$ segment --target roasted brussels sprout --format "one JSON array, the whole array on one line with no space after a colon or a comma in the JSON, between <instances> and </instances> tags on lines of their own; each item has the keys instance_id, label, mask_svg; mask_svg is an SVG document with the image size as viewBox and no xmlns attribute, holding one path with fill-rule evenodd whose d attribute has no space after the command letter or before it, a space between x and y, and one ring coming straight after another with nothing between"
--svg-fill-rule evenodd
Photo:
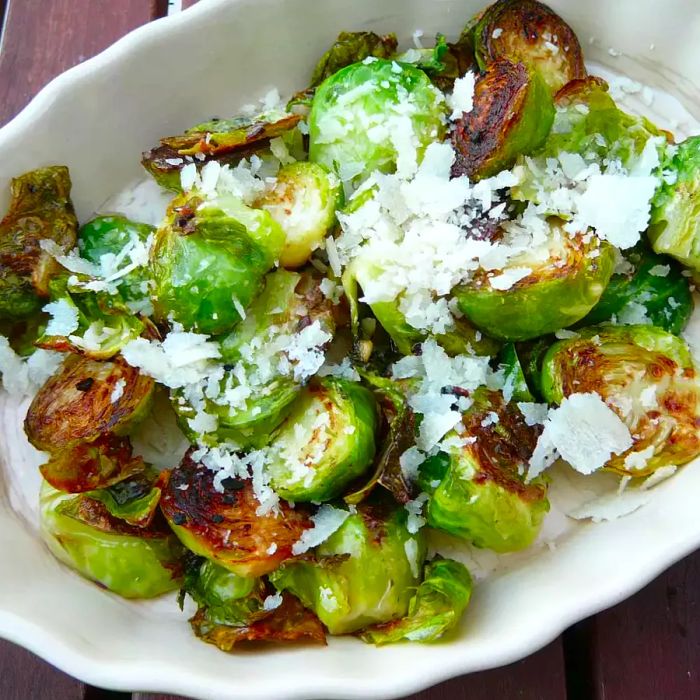
<instances>
[{"instance_id":1,"label":"roasted brussels sprout","mask_svg":"<svg viewBox=\"0 0 700 700\"><path fill-rule=\"evenodd\" d=\"M2 295L0 302L0 318L23 318L39 311L43 303L42 298L49 297L49 281L60 269L53 257L41 247L41 240L51 241L65 251L73 248L76 242L77 222L70 198L71 183L68 169L62 165L35 170L13 179L11 185L11 201L8 212L0 224L0 275Z\"/></svg>"},{"instance_id":2,"label":"roasted brussels sprout","mask_svg":"<svg viewBox=\"0 0 700 700\"><path fill-rule=\"evenodd\" d=\"M225 333L245 317L245 310L261 290L264 275L278 260L284 244L284 232L268 212L252 209L232 197L218 198L215 204L204 202L197 194L177 197L170 206L165 223L157 231L151 259L155 282L154 306L158 317L181 323L186 329L211 334Z\"/></svg>"},{"instance_id":3,"label":"roasted brussels sprout","mask_svg":"<svg viewBox=\"0 0 700 700\"><path fill-rule=\"evenodd\" d=\"M435 641L457 625L471 598L472 580L468 570L463 564L449 559L437 558L425 565L424 577L409 605L408 614L403 618L364 629L359 635L365 642L380 645L402 641L427 642Z\"/></svg>"},{"instance_id":4,"label":"roasted brussels sprout","mask_svg":"<svg viewBox=\"0 0 700 700\"><path fill-rule=\"evenodd\" d=\"M129 256L129 252L135 243L148 244L149 238L155 233L155 228L147 224L134 222L123 216L117 215L96 217L82 226L78 233L78 248L82 257L95 264L108 268L117 268L120 261ZM125 300L132 302L150 297L151 276L147 266L137 266L132 259L133 269L120 273L117 288Z\"/></svg>"},{"instance_id":5,"label":"roasted brussels sprout","mask_svg":"<svg viewBox=\"0 0 700 700\"><path fill-rule=\"evenodd\" d=\"M389 336L400 353L404 355L411 355L415 347L428 338L428 332L414 327L409 324L401 310L402 295L398 296L394 301L378 301L369 304L373 315ZM491 355L496 353L500 346L500 342L481 334L466 318L454 318L454 328L434 337L450 356L471 352L483 355ZM381 264L366 255L359 255L350 264L343 275L343 289L351 304L358 304L358 296L357 283L362 287L383 272Z\"/></svg>"},{"instance_id":6,"label":"roasted brussels sprout","mask_svg":"<svg viewBox=\"0 0 700 700\"><path fill-rule=\"evenodd\" d=\"M197 558L187 567L182 594L188 593L198 605L198 611L190 621L195 635L225 651L229 651L238 643L244 641L261 641L288 642L301 640L325 642L325 633L318 619L291 595L272 595L271 587L261 579L239 576L209 561Z\"/></svg>"},{"instance_id":7,"label":"roasted brussels sprout","mask_svg":"<svg viewBox=\"0 0 700 700\"><path fill-rule=\"evenodd\" d=\"M317 616L302 606L298 599L291 595L283 595L278 607L254 617L248 624L238 626L215 624L208 621L202 609L189 621L197 637L216 646L223 651L230 652L236 644L243 642L298 642L326 644L325 632Z\"/></svg>"},{"instance_id":8,"label":"roasted brussels sprout","mask_svg":"<svg viewBox=\"0 0 700 700\"><path fill-rule=\"evenodd\" d=\"M397 382L363 370L362 377L371 387L382 410L383 416L388 428L384 436L378 456L375 462L375 470L368 482L358 489L344 496L345 503L355 505L365 500L374 490L376 486L380 485L390 492L398 503L405 504L412 499L413 489L402 470L400 460L403 453L415 444L415 417L408 404L406 395Z\"/></svg>"},{"instance_id":9,"label":"roasted brussels sprout","mask_svg":"<svg viewBox=\"0 0 700 700\"><path fill-rule=\"evenodd\" d=\"M45 483L42 487L40 502L41 528L43 536L53 554L61 561L88 579L125 598L152 598L177 589L180 585L182 548L177 539L164 524L156 523L147 528L134 527L110 515L103 504L85 495L73 496L61 493Z\"/></svg>"},{"instance_id":10,"label":"roasted brussels sprout","mask_svg":"<svg viewBox=\"0 0 700 700\"><path fill-rule=\"evenodd\" d=\"M278 505L279 512L260 513L261 505L254 492L252 481L228 477L221 481L222 492L214 487L214 472L194 462L188 453L178 468L174 470L161 499L161 509L176 535L188 549L198 555L206 557L236 574L248 577L262 576L272 571L292 555L292 547L311 524L307 513L300 507L292 508L283 502Z\"/></svg>"},{"instance_id":11,"label":"roasted brussels sprout","mask_svg":"<svg viewBox=\"0 0 700 700\"><path fill-rule=\"evenodd\" d=\"M139 337L150 325L149 321L137 315L123 300L120 295L114 296L109 293L94 293L88 288L83 287L83 282L63 275L50 284L53 301L44 307L44 311L50 313L56 321L46 324L43 334L35 341L37 347L60 352L73 352L93 360L104 360L112 358L129 342ZM150 311L150 302L146 296L136 303L144 311L144 302Z\"/></svg>"},{"instance_id":12,"label":"roasted brussels sprout","mask_svg":"<svg viewBox=\"0 0 700 700\"><path fill-rule=\"evenodd\" d=\"M289 416L272 443L267 467L272 487L281 497L295 502L326 501L337 497L350 482L364 473L372 462L375 452L375 434L378 422L376 403L371 392L357 383L333 377L327 377L310 385L296 401Z\"/></svg>"},{"instance_id":13,"label":"roasted brussels sprout","mask_svg":"<svg viewBox=\"0 0 700 700\"><path fill-rule=\"evenodd\" d=\"M700 386L689 349L681 339L661 329L650 326L599 326L581 331L578 337L559 341L551 346L544 358L542 372L542 391L547 402L559 404L564 398L576 393L596 392L627 426L633 439L632 447L622 454L613 456L605 465L607 469L624 475L645 476L663 466L684 464L700 454Z\"/></svg>"},{"instance_id":14,"label":"roasted brussels sprout","mask_svg":"<svg viewBox=\"0 0 700 700\"><path fill-rule=\"evenodd\" d=\"M154 386L153 380L121 360L112 362L98 362L71 355L65 359L59 371L46 382L36 395L28 410L24 425L28 440L39 450L56 451L94 440L106 433L123 435L137 422L147 415Z\"/></svg>"},{"instance_id":15,"label":"roasted brussels sprout","mask_svg":"<svg viewBox=\"0 0 700 700\"><path fill-rule=\"evenodd\" d=\"M467 175L474 180L492 176L513 166L518 156L530 154L542 146L551 128L555 113L552 98L547 86L537 72L529 72L524 63L515 64L503 58L487 65L484 73L477 79L474 92L473 109L457 120L452 136L456 157L452 170L454 176Z\"/></svg>"},{"instance_id":16,"label":"roasted brussels sprout","mask_svg":"<svg viewBox=\"0 0 700 700\"><path fill-rule=\"evenodd\" d=\"M223 364L220 377L212 377L203 384L173 392L173 406L186 433L201 442L232 442L241 447L260 447L270 442L270 436L287 415L304 381L323 364L323 345L332 338L335 327L331 304L322 293L317 279L307 273L301 274L278 270L267 275L264 290L247 311L246 318L221 344ZM212 425L205 430L198 429L197 415L202 412L214 418ZM213 382L219 380L219 394L213 392Z\"/></svg>"},{"instance_id":17,"label":"roasted brussels sprout","mask_svg":"<svg viewBox=\"0 0 700 700\"><path fill-rule=\"evenodd\" d=\"M373 32L341 32L332 46L321 58L314 69L310 86L314 88L319 86L323 81L349 65L362 61L370 56L387 59L392 58L396 52L398 42L395 34L390 34L383 36L378 35Z\"/></svg>"},{"instance_id":18,"label":"roasted brussels sprout","mask_svg":"<svg viewBox=\"0 0 700 700\"><path fill-rule=\"evenodd\" d=\"M196 557L186 569L183 587L183 592L189 594L198 606L200 625L206 620L209 624L219 624L244 627L263 613L263 605L267 592L267 586L262 578L246 577L240 576L209 560Z\"/></svg>"},{"instance_id":19,"label":"roasted brussels sprout","mask_svg":"<svg viewBox=\"0 0 700 700\"><path fill-rule=\"evenodd\" d=\"M462 427L448 433L443 442L443 454L430 458L419 470L420 485L430 496L427 507L427 520L429 525L470 541L477 546L500 552L516 551L528 547L536 538L549 505L544 481L536 479L529 483L525 480L528 464L537 443L539 429L528 425L515 404L505 402L500 392L481 388L471 395L473 403L462 415Z\"/></svg>"},{"instance_id":20,"label":"roasted brussels sprout","mask_svg":"<svg viewBox=\"0 0 700 700\"><path fill-rule=\"evenodd\" d=\"M700 273L700 136L694 136L678 145L669 163L666 162L665 181L656 195L653 204L651 223L648 235L656 252L670 255L695 271Z\"/></svg>"},{"instance_id":21,"label":"roasted brussels sprout","mask_svg":"<svg viewBox=\"0 0 700 700\"><path fill-rule=\"evenodd\" d=\"M444 97L432 84L424 72L413 66L383 59L367 60L348 66L326 80L316 91L309 119L310 141L309 159L335 171L342 181L357 185L376 169L385 172L415 170L427 146L432 142L441 140L445 132Z\"/></svg>"},{"instance_id":22,"label":"roasted brussels sprout","mask_svg":"<svg viewBox=\"0 0 700 700\"><path fill-rule=\"evenodd\" d=\"M570 82L555 97L556 113L553 126L537 159L555 158L564 153L577 155L584 159L584 164L595 163L604 171L611 162L618 161L627 169L636 165L650 138L657 138L659 152L662 157L667 135L645 118L630 115L620 110L608 92L608 84L596 76ZM528 199L533 201L537 199L528 189L528 179L521 177L521 183L515 187L511 193L515 199ZM538 186L548 188L546 180ZM546 173L546 167L540 169Z\"/></svg>"},{"instance_id":23,"label":"roasted brussels sprout","mask_svg":"<svg viewBox=\"0 0 700 700\"><path fill-rule=\"evenodd\" d=\"M594 237L571 236L564 231L560 221L551 217L549 237L545 244L511 259L506 268L497 272L496 276L481 270L469 283L454 289L459 308L474 325L493 337L508 340L524 340L547 334L569 326L583 318L600 299L612 274L615 263L614 247Z\"/></svg>"},{"instance_id":24,"label":"roasted brussels sprout","mask_svg":"<svg viewBox=\"0 0 700 700\"><path fill-rule=\"evenodd\" d=\"M274 187L256 202L256 206L269 212L282 228L286 237L284 246L279 261L282 266L288 268L298 268L307 262L314 250L324 245L324 240L336 221L335 211L343 202L341 184L337 177L318 164L306 162L297 162L282 167L278 173Z\"/></svg>"},{"instance_id":25,"label":"roasted brussels sprout","mask_svg":"<svg viewBox=\"0 0 700 700\"><path fill-rule=\"evenodd\" d=\"M680 334L686 326L692 314L694 306L689 279L683 275L680 266L672 259L653 253L644 242L624 252L625 268L614 274L599 301L589 314L580 323L583 327L610 321L614 316L618 323L651 324L675 334Z\"/></svg>"},{"instance_id":26,"label":"roasted brussels sprout","mask_svg":"<svg viewBox=\"0 0 700 700\"><path fill-rule=\"evenodd\" d=\"M40 466L40 470L45 480L53 487L67 493L82 493L109 487L144 471L146 467L142 459L133 455L130 440L126 437L118 437L111 433L106 433L88 442L84 442L50 450L48 461Z\"/></svg>"},{"instance_id":27,"label":"roasted brussels sprout","mask_svg":"<svg viewBox=\"0 0 700 700\"><path fill-rule=\"evenodd\" d=\"M371 624L386 622L403 616L407 613L413 590L419 582L426 550L424 536L421 531L413 535L406 528L406 509L372 505L360 505L326 541L315 549L313 558L288 562L270 575L270 580L279 591L289 591L299 598L304 605L316 613L331 634L344 634L356 631Z\"/></svg>"},{"instance_id":28,"label":"roasted brussels sprout","mask_svg":"<svg viewBox=\"0 0 700 700\"><path fill-rule=\"evenodd\" d=\"M144 153L142 157L142 165L162 187L177 192L181 191L180 171L188 164L195 164L198 169L214 159L223 164L235 164L241 160L269 147L270 139L287 136L300 120L301 116L275 111L255 116L241 116L226 120L214 119L195 126L188 130L182 135L162 138L160 145Z\"/></svg>"},{"instance_id":29,"label":"roasted brussels sprout","mask_svg":"<svg viewBox=\"0 0 700 700\"><path fill-rule=\"evenodd\" d=\"M504 58L516 63L522 63L540 74L551 90L555 92L571 80L584 78L586 74L582 49L575 33L567 23L546 5L535 0L499 0L485 10L476 25L474 31L474 41L476 57L481 69L485 71L493 61Z\"/></svg>"}]
</instances>

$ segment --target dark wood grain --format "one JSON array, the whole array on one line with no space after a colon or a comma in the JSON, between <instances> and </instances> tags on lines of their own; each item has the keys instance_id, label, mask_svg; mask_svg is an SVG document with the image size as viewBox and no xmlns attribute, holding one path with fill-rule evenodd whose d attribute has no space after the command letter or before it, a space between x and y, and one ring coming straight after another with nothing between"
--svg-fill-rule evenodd
<instances>
[{"instance_id":1,"label":"dark wood grain","mask_svg":"<svg viewBox=\"0 0 700 700\"><path fill-rule=\"evenodd\" d=\"M56 75L101 51L126 33L158 16L156 0L9 0L0 61L0 124L4 124L25 106L38 91Z\"/></svg>"},{"instance_id":2,"label":"dark wood grain","mask_svg":"<svg viewBox=\"0 0 700 700\"><path fill-rule=\"evenodd\" d=\"M591 666L590 670L591 686L595 697L601 700L647 700L700 698L700 551L677 564L632 598L597 616L588 623Z\"/></svg>"},{"instance_id":3,"label":"dark wood grain","mask_svg":"<svg viewBox=\"0 0 700 700\"><path fill-rule=\"evenodd\" d=\"M9 700L82 700L84 696L84 687L82 683L59 671L32 654L8 642L0 640L0 699Z\"/></svg>"},{"instance_id":4,"label":"dark wood grain","mask_svg":"<svg viewBox=\"0 0 700 700\"><path fill-rule=\"evenodd\" d=\"M566 685L561 641L557 640L532 656L506 667L462 677L445 682L433 688L411 696L407 700L566 700ZM176 696L144 693L135 693L132 700L185 700Z\"/></svg>"}]
</instances>

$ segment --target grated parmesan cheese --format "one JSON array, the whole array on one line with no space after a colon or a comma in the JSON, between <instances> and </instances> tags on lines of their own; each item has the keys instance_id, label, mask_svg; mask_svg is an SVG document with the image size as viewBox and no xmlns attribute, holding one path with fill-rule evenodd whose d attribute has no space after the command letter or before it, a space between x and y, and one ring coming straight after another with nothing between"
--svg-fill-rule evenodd
<instances>
[{"instance_id":1,"label":"grated parmesan cheese","mask_svg":"<svg viewBox=\"0 0 700 700\"><path fill-rule=\"evenodd\" d=\"M319 509L317 513L310 518L314 524L313 528L304 531L299 540L292 546L292 554L296 556L305 552L323 543L333 534L338 530L349 516L350 512L343 509L339 509L327 504L323 504Z\"/></svg>"}]
</instances>

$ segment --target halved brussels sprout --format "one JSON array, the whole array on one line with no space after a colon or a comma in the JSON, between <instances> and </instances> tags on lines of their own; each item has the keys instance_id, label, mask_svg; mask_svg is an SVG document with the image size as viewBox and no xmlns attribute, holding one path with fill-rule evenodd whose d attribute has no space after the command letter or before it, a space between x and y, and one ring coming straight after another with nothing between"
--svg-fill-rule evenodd
<instances>
[{"instance_id":1,"label":"halved brussels sprout","mask_svg":"<svg viewBox=\"0 0 700 700\"><path fill-rule=\"evenodd\" d=\"M372 314L384 329L400 353L404 355L411 355L415 348L428 338L428 332L415 328L408 323L400 308L402 296L400 294L394 301L379 301L369 304ZM480 355L494 355L500 347L500 342L481 334L466 318L454 318L454 329L434 337L450 356L473 352ZM364 287L384 271L379 263L368 256L358 255L346 269L342 277L344 291L351 305L359 315L357 284Z\"/></svg>"},{"instance_id":2,"label":"halved brussels sprout","mask_svg":"<svg viewBox=\"0 0 700 700\"><path fill-rule=\"evenodd\" d=\"M445 132L444 97L432 84L424 72L413 66L383 59L368 60L348 66L327 79L318 89L315 95L309 119L310 141L309 159L335 171L342 181L357 185L374 171L393 172L396 168L409 170L415 169L429 143L441 140Z\"/></svg>"},{"instance_id":3,"label":"halved brussels sprout","mask_svg":"<svg viewBox=\"0 0 700 700\"><path fill-rule=\"evenodd\" d=\"M98 216L82 226L78 232L78 246L81 256L91 262L100 265L105 255L108 261L117 261L128 255L129 248L136 242L145 244L155 231L155 227L145 224L132 221L121 215ZM148 298L150 294L151 275L147 266L136 266L118 280L117 288L125 300L132 301Z\"/></svg>"},{"instance_id":4,"label":"halved brussels sprout","mask_svg":"<svg viewBox=\"0 0 700 700\"><path fill-rule=\"evenodd\" d=\"M314 88L346 66L362 61L370 56L388 59L395 55L398 43L396 35L394 33L381 36L373 32L341 32L335 42L321 58L317 64L312 75L310 86Z\"/></svg>"},{"instance_id":5,"label":"halved brussels sprout","mask_svg":"<svg viewBox=\"0 0 700 700\"><path fill-rule=\"evenodd\" d=\"M507 343L503 348L499 356L499 368L503 370L504 376L504 392L505 396L510 395L511 399L517 402L534 402L535 398L531 392L526 379L525 372L520 360L516 346L512 343Z\"/></svg>"},{"instance_id":6,"label":"halved brussels sprout","mask_svg":"<svg viewBox=\"0 0 700 700\"><path fill-rule=\"evenodd\" d=\"M626 169L635 164L651 137L659 137L659 155L663 155L664 142L667 135L645 118L631 115L620 110L608 92L608 84L597 76L573 81L560 90L555 99L556 113L553 126L538 158L557 157L560 153L576 154L582 157L586 163L595 162L604 170L612 161L619 161ZM515 187L512 194L516 199L537 199L527 192L528 181Z\"/></svg>"},{"instance_id":7,"label":"halved brussels sprout","mask_svg":"<svg viewBox=\"0 0 700 700\"><path fill-rule=\"evenodd\" d=\"M537 72L529 72L525 65L512 63L505 59L500 59L489 64L484 72L476 81L473 100L473 109L457 120L452 136L456 156L452 171L454 176L467 175L473 180L489 177L512 167L518 157L532 153L544 143L554 120L554 108L551 95L546 85Z\"/></svg>"},{"instance_id":8,"label":"halved brussels sprout","mask_svg":"<svg viewBox=\"0 0 700 700\"><path fill-rule=\"evenodd\" d=\"M58 328L67 319L74 320L75 327L71 332L66 325L59 331L51 322L45 327L44 332L36 341L37 347L55 351L76 353L93 360L106 360L112 358L129 342L141 336L146 329L150 329L150 323L146 318L138 316L125 304L120 295L114 296L108 293L95 293L82 287L82 281L74 282L72 277L62 276L51 283L51 294L54 300L51 304L44 307L44 311L55 311L61 321Z\"/></svg>"},{"instance_id":9,"label":"halved brussels sprout","mask_svg":"<svg viewBox=\"0 0 700 700\"><path fill-rule=\"evenodd\" d=\"M67 252L75 246L78 224L70 198L71 182L68 169L62 165L35 170L13 179L11 183L11 201L7 214L0 223L0 288L2 295L0 302L0 318L23 318L39 311L43 303L42 299L49 296L49 281L60 269L53 257L40 246L42 240L51 241Z\"/></svg>"},{"instance_id":10,"label":"halved brussels sprout","mask_svg":"<svg viewBox=\"0 0 700 700\"><path fill-rule=\"evenodd\" d=\"M281 497L295 502L324 501L337 497L350 482L364 473L372 462L375 452L375 434L378 424L377 407L372 393L360 384L334 377L327 377L310 385L296 401L289 416L272 443L267 468L272 487Z\"/></svg>"},{"instance_id":11,"label":"halved brussels sprout","mask_svg":"<svg viewBox=\"0 0 700 700\"><path fill-rule=\"evenodd\" d=\"M167 472L158 473L155 469L146 468L142 472L105 488L88 492L89 497L102 503L110 515L136 527L149 527L158 511L158 507L164 486L167 480Z\"/></svg>"},{"instance_id":12,"label":"halved brussels sprout","mask_svg":"<svg viewBox=\"0 0 700 700\"><path fill-rule=\"evenodd\" d=\"M623 253L624 259L628 264L626 270L613 275L599 302L581 322L582 327L610 321L614 316L621 322L628 318L633 323L643 323L632 320L642 315L651 324L678 335L686 327L694 308L694 303L689 279L683 275L680 266L672 259L653 253L643 242Z\"/></svg>"},{"instance_id":13,"label":"halved brussels sprout","mask_svg":"<svg viewBox=\"0 0 700 700\"><path fill-rule=\"evenodd\" d=\"M556 340L555 335L548 335L527 341L514 343L515 352L526 381L527 387L536 400L542 399L542 362L547 351Z\"/></svg>"},{"instance_id":14,"label":"halved brussels sprout","mask_svg":"<svg viewBox=\"0 0 700 700\"><path fill-rule=\"evenodd\" d=\"M189 621L196 636L206 642L217 646L220 650L228 652L236 645L242 642L285 642L289 643L298 642L326 644L325 631L317 616L307 609L292 595L283 595L279 606L264 614L255 617L246 625L238 626L214 624L207 620L202 609Z\"/></svg>"},{"instance_id":15,"label":"halved brussels sprout","mask_svg":"<svg viewBox=\"0 0 700 700\"><path fill-rule=\"evenodd\" d=\"M364 629L359 635L365 642L380 645L402 641L427 642L435 641L457 625L470 600L473 586L471 575L464 565L453 560L439 557L426 564L423 579L410 603L407 615L403 618Z\"/></svg>"},{"instance_id":16,"label":"halved brussels sprout","mask_svg":"<svg viewBox=\"0 0 700 700\"><path fill-rule=\"evenodd\" d=\"M284 242L284 233L268 212L252 209L234 198L218 198L216 204L206 203L196 195L183 195L174 199L163 225L158 229L151 255L151 261L156 285L154 303L157 317L179 322L188 330L212 334L225 333L245 317L245 310L261 290L264 274L278 261Z\"/></svg>"},{"instance_id":17,"label":"halved brussels sprout","mask_svg":"<svg viewBox=\"0 0 700 700\"><path fill-rule=\"evenodd\" d=\"M50 450L48 461L40 466L41 475L53 487L67 493L79 493L90 492L97 489L104 489L143 472L146 468L142 458L133 456L130 440L126 437L118 437L111 433L106 433L90 441Z\"/></svg>"},{"instance_id":18,"label":"halved brussels sprout","mask_svg":"<svg viewBox=\"0 0 700 700\"><path fill-rule=\"evenodd\" d=\"M242 447L260 447L269 443L271 435L287 415L304 382L316 370L299 365L303 357L290 357L299 333L313 333L301 355L310 354L310 344L316 347L319 367L323 360L322 346L332 338L335 328L332 305L319 289L319 280L309 273L301 274L278 270L267 275L264 289L247 311L246 318L221 344L224 365L217 395L209 386L214 377L205 386L191 387L173 392L173 406L180 419L183 430L193 439L202 442L232 442ZM216 425L205 435L192 427L200 409L215 417Z\"/></svg>"},{"instance_id":19,"label":"halved brussels sprout","mask_svg":"<svg viewBox=\"0 0 700 700\"><path fill-rule=\"evenodd\" d=\"M559 341L549 349L543 361L542 378L543 395L548 402L559 404L564 398L576 393L596 392L628 427L633 439L633 446L622 454L613 456L605 465L606 469L625 475L644 476L663 466L684 464L700 454L700 385L690 352L683 340L661 329L650 326L598 326L580 331L578 337Z\"/></svg>"},{"instance_id":20,"label":"halved brussels sprout","mask_svg":"<svg viewBox=\"0 0 700 700\"><path fill-rule=\"evenodd\" d=\"M25 432L32 445L41 450L54 451L75 445L81 442L94 440L107 432L122 436L137 422L147 415L154 386L153 380L120 360L112 362L99 362L72 355L65 359L59 371L46 382L36 395L29 408L24 423Z\"/></svg>"},{"instance_id":21,"label":"halved brussels sprout","mask_svg":"<svg viewBox=\"0 0 700 700\"><path fill-rule=\"evenodd\" d=\"M651 223L648 234L655 252L670 255L697 272L700 272L700 136L690 137L679 145L670 161L666 164L665 181L656 195L653 204Z\"/></svg>"},{"instance_id":22,"label":"halved brussels sprout","mask_svg":"<svg viewBox=\"0 0 700 700\"><path fill-rule=\"evenodd\" d=\"M488 548L498 552L515 551L529 547L538 535L542 521L549 508L544 481L536 479L529 483L525 481L529 461L534 451L540 430L528 425L515 404L505 402L500 392L481 388L472 394L473 405L462 414L462 426L448 433L443 441L443 455L431 458L419 471L420 486L430 495L427 507L427 520L429 525L471 542L478 547Z\"/></svg>"},{"instance_id":23,"label":"halved brussels sprout","mask_svg":"<svg viewBox=\"0 0 700 700\"><path fill-rule=\"evenodd\" d=\"M380 451L375 463L375 470L368 482L359 489L344 496L345 503L355 505L367 499L378 484L390 492L397 502L404 504L413 498L412 488L402 471L400 460L402 454L415 444L415 417L408 404L406 396L398 384L394 381L363 370L362 377L371 387L383 412L384 420L388 428L384 436Z\"/></svg>"},{"instance_id":24,"label":"halved brussels sprout","mask_svg":"<svg viewBox=\"0 0 700 700\"><path fill-rule=\"evenodd\" d=\"M271 596L272 589L263 579L241 577L208 560L196 558L187 566L182 594L188 593L198 605L197 612L190 622L196 636L227 652L240 642L249 641L291 642L299 640L325 642L325 633L318 619L291 595Z\"/></svg>"},{"instance_id":25,"label":"halved brussels sprout","mask_svg":"<svg viewBox=\"0 0 700 700\"><path fill-rule=\"evenodd\" d=\"M336 210L342 203L343 197L341 184L337 177L318 164L306 162L297 162L282 167L278 173L274 187L265 194L256 202L255 206L268 211L285 232L286 240L279 261L282 266L288 268L298 268L307 262L314 250L324 245L324 239L336 222Z\"/></svg>"},{"instance_id":26,"label":"halved brussels sprout","mask_svg":"<svg viewBox=\"0 0 700 700\"><path fill-rule=\"evenodd\" d=\"M223 120L216 119L194 126L182 135L162 138L160 145L142 154L142 165L163 188L181 192L180 172L187 165L193 163L199 169L212 160L225 164L234 164L268 147L271 139L288 135L296 126L301 119L300 115L287 114L280 111L274 111L253 117L241 116Z\"/></svg>"},{"instance_id":27,"label":"halved brussels sprout","mask_svg":"<svg viewBox=\"0 0 700 700\"><path fill-rule=\"evenodd\" d=\"M264 617L263 605L267 592L267 586L263 579L240 576L207 559L195 558L186 569L183 587L183 593L189 594L198 606L200 625L205 621L209 623L236 626L243 626L260 617L261 612Z\"/></svg>"},{"instance_id":28,"label":"halved brussels sprout","mask_svg":"<svg viewBox=\"0 0 700 700\"><path fill-rule=\"evenodd\" d=\"M258 514L260 503L255 494L251 479L240 480L229 477L221 482L222 492L214 487L214 473L204 466L196 464L188 454L173 472L161 499L161 509L176 535L189 550L211 560L238 575L248 577L262 576L274 570L284 561L292 556L292 548L305 530L311 527L309 516L303 508L292 508L283 502L279 504L279 513Z\"/></svg>"},{"instance_id":29,"label":"halved brussels sprout","mask_svg":"<svg viewBox=\"0 0 700 700\"><path fill-rule=\"evenodd\" d=\"M582 50L576 35L567 23L546 5L535 0L499 0L485 10L475 27L474 36L476 57L482 71L487 69L491 62L503 58L522 63L540 74L553 93L570 81L585 77L586 72Z\"/></svg>"},{"instance_id":30,"label":"halved brussels sprout","mask_svg":"<svg viewBox=\"0 0 700 700\"><path fill-rule=\"evenodd\" d=\"M152 598L177 589L180 584L182 569L180 561L183 550L177 539L163 523L153 524L148 528L133 527L111 516L103 504L85 495L74 496L63 494L44 483L41 490L40 509L42 535L53 554L62 562L86 578L125 598Z\"/></svg>"},{"instance_id":31,"label":"halved brussels sprout","mask_svg":"<svg viewBox=\"0 0 700 700\"><path fill-rule=\"evenodd\" d=\"M460 309L474 325L493 337L508 340L527 340L567 327L585 317L600 299L611 277L615 263L614 247L596 237L571 236L564 231L559 220L551 218L549 235L546 243L509 260L507 267L493 274L481 270L470 282L455 289L453 293ZM515 275L517 280L504 289L500 281L509 282L508 275ZM494 275L500 283L494 288Z\"/></svg>"},{"instance_id":32,"label":"halved brussels sprout","mask_svg":"<svg viewBox=\"0 0 700 700\"><path fill-rule=\"evenodd\" d=\"M360 505L328 539L314 550L314 556L308 559L288 562L270 575L270 580L279 591L289 591L299 598L305 606L315 612L331 634L344 634L356 631L371 624L385 622L402 617L406 614L415 588L419 583L426 551L425 539L422 531L412 535L406 528L406 509L386 506Z\"/></svg>"}]
</instances>

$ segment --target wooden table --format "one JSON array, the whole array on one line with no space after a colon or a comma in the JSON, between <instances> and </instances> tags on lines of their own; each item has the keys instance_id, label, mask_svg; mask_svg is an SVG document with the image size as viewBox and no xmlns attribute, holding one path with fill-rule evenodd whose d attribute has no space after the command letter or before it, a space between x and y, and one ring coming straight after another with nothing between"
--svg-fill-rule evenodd
<instances>
[{"instance_id":1,"label":"wooden table","mask_svg":"<svg viewBox=\"0 0 700 700\"><path fill-rule=\"evenodd\" d=\"M677 565L627 602L574 626L544 649L522 661L508 667L456 679L414 696L411 700L510 700L514 698L549 700L598 698L608 700L680 700L700 698L700 551ZM5 16L0 59L0 125L12 118L46 82L57 74L100 51L133 28L193 4L193 0L0 0L0 16ZM116 693L85 686L11 643L0 641L0 700L176 700L162 695Z\"/></svg>"}]
</instances>

